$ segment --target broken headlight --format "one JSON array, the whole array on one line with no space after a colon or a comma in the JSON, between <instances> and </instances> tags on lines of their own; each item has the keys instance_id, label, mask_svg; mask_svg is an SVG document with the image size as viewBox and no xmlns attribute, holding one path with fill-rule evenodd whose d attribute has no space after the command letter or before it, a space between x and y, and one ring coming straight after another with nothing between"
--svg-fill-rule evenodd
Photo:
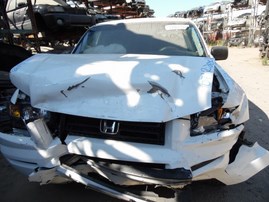
<instances>
[{"instance_id":1,"label":"broken headlight","mask_svg":"<svg viewBox=\"0 0 269 202\"><path fill-rule=\"evenodd\" d=\"M236 107L232 108L222 108L223 104L223 100L222 97L214 97L216 98L212 98L212 107L204 111L198 113L192 114L190 118L191 126L191 136L194 136L206 133L217 131L226 130L231 128L235 126L233 125L232 120L232 114Z\"/></svg>"},{"instance_id":2,"label":"broken headlight","mask_svg":"<svg viewBox=\"0 0 269 202\"><path fill-rule=\"evenodd\" d=\"M21 92L17 95L16 103L10 103L9 109L10 115L13 120L13 127L18 128L25 128L25 124L26 124L37 119L42 118L46 121L47 120L49 120L50 115L47 111L35 108L31 106L30 101L30 97Z\"/></svg>"}]
</instances>

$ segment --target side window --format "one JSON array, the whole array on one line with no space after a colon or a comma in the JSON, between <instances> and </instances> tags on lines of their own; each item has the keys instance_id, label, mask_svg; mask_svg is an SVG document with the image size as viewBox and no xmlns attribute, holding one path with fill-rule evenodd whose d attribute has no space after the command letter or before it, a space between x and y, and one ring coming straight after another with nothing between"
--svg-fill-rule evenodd
<instances>
[{"instance_id":1,"label":"side window","mask_svg":"<svg viewBox=\"0 0 269 202\"><path fill-rule=\"evenodd\" d=\"M17 0L17 3L16 8L18 8L25 7L27 4L27 0Z\"/></svg>"},{"instance_id":2,"label":"side window","mask_svg":"<svg viewBox=\"0 0 269 202\"><path fill-rule=\"evenodd\" d=\"M16 7L16 0L9 0L7 5L6 10L9 11L14 10Z\"/></svg>"},{"instance_id":3,"label":"side window","mask_svg":"<svg viewBox=\"0 0 269 202\"><path fill-rule=\"evenodd\" d=\"M197 32L194 28L191 28L190 33L191 31L191 35L193 39L194 44L199 56L203 56L204 54L204 50L201 44L201 42Z\"/></svg>"}]
</instances>

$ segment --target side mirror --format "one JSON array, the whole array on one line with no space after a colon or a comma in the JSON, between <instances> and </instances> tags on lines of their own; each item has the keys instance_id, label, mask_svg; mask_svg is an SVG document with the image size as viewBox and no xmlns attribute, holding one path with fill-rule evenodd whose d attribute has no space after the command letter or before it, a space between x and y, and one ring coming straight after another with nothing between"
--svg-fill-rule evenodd
<instances>
[{"instance_id":1,"label":"side mirror","mask_svg":"<svg viewBox=\"0 0 269 202\"><path fill-rule=\"evenodd\" d=\"M215 46L211 48L211 52L212 56L216 59L214 60L226 60L228 57L228 48L225 46Z\"/></svg>"}]
</instances>

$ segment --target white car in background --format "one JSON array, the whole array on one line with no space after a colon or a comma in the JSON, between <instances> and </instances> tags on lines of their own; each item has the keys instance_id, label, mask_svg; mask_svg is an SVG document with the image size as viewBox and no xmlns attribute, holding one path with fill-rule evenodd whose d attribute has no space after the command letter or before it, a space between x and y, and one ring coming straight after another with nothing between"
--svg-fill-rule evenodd
<instances>
[{"instance_id":1,"label":"white car in background","mask_svg":"<svg viewBox=\"0 0 269 202\"><path fill-rule=\"evenodd\" d=\"M139 4L146 4L146 1L144 0L126 0L126 3Z\"/></svg>"},{"instance_id":2,"label":"white car in background","mask_svg":"<svg viewBox=\"0 0 269 202\"><path fill-rule=\"evenodd\" d=\"M174 18L160 19L149 18L113 21L98 24L90 28L81 39L71 54L38 54L24 61L13 68L10 73L11 82L18 88L11 99L10 110L14 126L8 132L0 132L0 146L3 156L17 169L29 176L29 180L43 184L75 181L107 194L123 199L138 201L139 197L117 189L139 185L156 187L181 188L194 181L210 179L216 179L228 186L245 181L269 165L269 152L256 143L250 143L244 139L244 124L249 118L247 97L240 87L232 80L215 61L225 59L229 56L227 47L213 47L210 52L195 24L191 20Z\"/></svg>"},{"instance_id":3,"label":"white car in background","mask_svg":"<svg viewBox=\"0 0 269 202\"><path fill-rule=\"evenodd\" d=\"M215 2L204 7L204 14L213 13L223 13L228 10L231 5L232 1L222 1L220 2Z\"/></svg>"}]
</instances>

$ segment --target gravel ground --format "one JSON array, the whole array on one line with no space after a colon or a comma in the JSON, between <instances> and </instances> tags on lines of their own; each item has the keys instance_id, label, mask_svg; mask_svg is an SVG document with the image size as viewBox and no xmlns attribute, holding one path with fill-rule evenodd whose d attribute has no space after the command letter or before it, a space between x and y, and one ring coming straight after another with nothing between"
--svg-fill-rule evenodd
<instances>
[{"instance_id":1,"label":"gravel ground","mask_svg":"<svg viewBox=\"0 0 269 202\"><path fill-rule=\"evenodd\" d=\"M250 119L246 125L246 130L248 139L258 142L269 151L269 101L269 66L263 66L259 56L258 48L230 48L229 58L225 61L219 62L230 75L238 82L248 95L250 108ZM40 186L36 183L29 183L26 178L12 168L0 154L0 202L24 201L29 202L35 202L63 201L67 202L72 201L90 201L97 202L101 201L114 202L120 201L87 189L82 185L74 183L63 185L50 185ZM213 181L196 182L178 192L175 199L165 200L170 201L216 202L214 201L223 202L265 202L269 201L269 167L268 167L247 181L237 185L229 186L225 186ZM157 201L166 201L160 199Z\"/></svg>"}]
</instances>

